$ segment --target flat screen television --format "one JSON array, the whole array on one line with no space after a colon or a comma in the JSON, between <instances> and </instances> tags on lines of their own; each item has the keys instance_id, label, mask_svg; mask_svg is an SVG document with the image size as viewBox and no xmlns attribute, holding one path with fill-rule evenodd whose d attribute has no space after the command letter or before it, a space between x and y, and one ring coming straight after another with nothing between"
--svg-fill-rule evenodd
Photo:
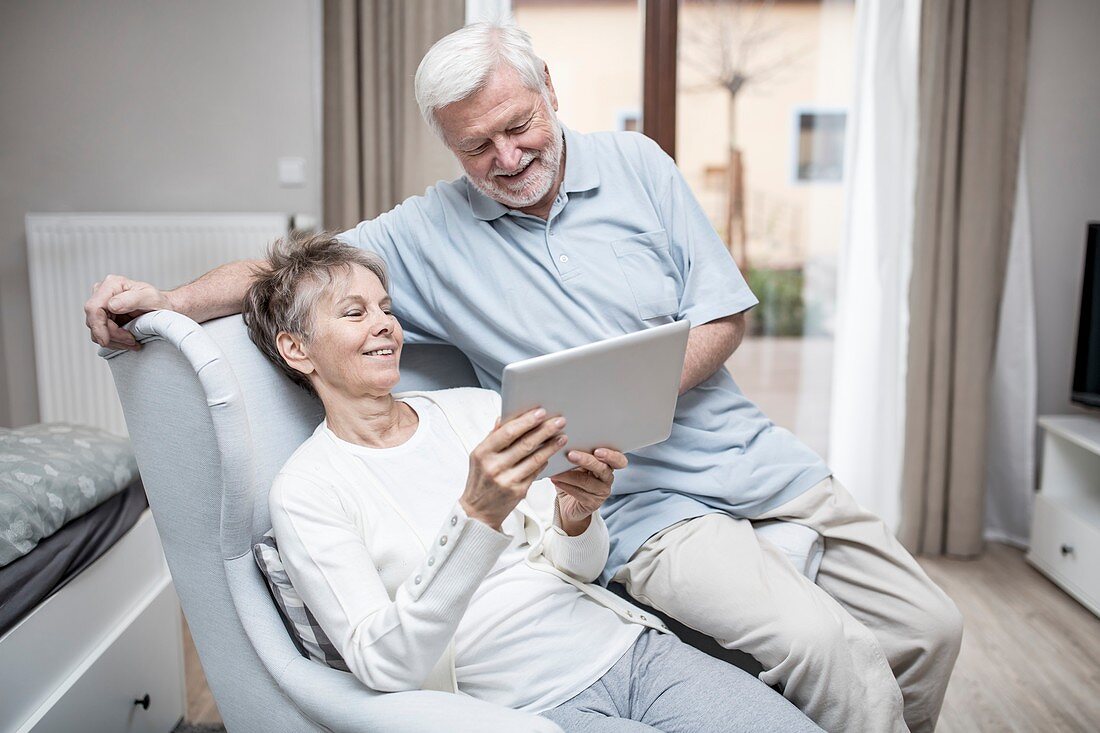
<instances>
[{"instance_id":1,"label":"flat screen television","mask_svg":"<svg viewBox=\"0 0 1100 733\"><path fill-rule=\"evenodd\" d=\"M1076 355L1071 397L1072 401L1089 407L1100 407L1100 222L1091 222L1088 226L1084 273L1081 295Z\"/></svg>"}]
</instances>

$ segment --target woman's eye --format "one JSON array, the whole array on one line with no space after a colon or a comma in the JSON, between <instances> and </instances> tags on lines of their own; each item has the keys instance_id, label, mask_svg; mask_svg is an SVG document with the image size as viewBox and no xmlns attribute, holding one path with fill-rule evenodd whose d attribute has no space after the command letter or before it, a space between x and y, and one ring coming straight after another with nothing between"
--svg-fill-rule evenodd
<instances>
[{"instance_id":1,"label":"woman's eye","mask_svg":"<svg viewBox=\"0 0 1100 733\"><path fill-rule=\"evenodd\" d=\"M357 317L363 314L358 310L351 310L343 314L347 317Z\"/></svg>"}]
</instances>

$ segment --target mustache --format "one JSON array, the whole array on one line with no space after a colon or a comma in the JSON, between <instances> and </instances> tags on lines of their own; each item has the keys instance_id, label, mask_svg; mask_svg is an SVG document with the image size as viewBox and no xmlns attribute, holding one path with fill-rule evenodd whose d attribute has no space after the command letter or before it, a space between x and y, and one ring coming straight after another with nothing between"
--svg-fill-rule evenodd
<instances>
[{"instance_id":1,"label":"mustache","mask_svg":"<svg viewBox=\"0 0 1100 733\"><path fill-rule=\"evenodd\" d=\"M538 157L536 153L528 151L523 154L519 163L514 170L506 170L499 167L495 167L489 171L489 175L494 176L507 175L511 175L526 168L530 163Z\"/></svg>"}]
</instances>

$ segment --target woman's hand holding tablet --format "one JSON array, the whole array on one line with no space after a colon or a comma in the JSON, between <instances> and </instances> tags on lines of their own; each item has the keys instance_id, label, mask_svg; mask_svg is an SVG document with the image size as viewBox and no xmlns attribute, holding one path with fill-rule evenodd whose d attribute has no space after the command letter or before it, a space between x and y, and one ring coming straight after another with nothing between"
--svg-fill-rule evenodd
<instances>
[{"instance_id":1,"label":"woman's hand holding tablet","mask_svg":"<svg viewBox=\"0 0 1100 733\"><path fill-rule=\"evenodd\" d=\"M565 456L572 450L591 454L600 447L624 453L663 441L671 432L690 325L688 321L680 321L509 364L504 370L502 389L502 420L538 407L567 418L569 426L569 441L564 450L556 453L538 477L554 476L575 468Z\"/></svg>"}]
</instances>

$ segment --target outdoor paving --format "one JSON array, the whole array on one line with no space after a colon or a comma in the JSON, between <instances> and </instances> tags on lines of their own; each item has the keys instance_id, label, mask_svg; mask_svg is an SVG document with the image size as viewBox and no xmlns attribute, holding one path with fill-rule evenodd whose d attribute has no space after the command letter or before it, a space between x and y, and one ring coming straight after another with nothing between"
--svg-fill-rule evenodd
<instances>
[{"instance_id":1,"label":"outdoor paving","mask_svg":"<svg viewBox=\"0 0 1100 733\"><path fill-rule=\"evenodd\" d=\"M773 422L790 430L827 460L828 456L828 434L832 368L833 342L829 338L761 337L746 338L727 364L735 380L746 395L756 403Z\"/></svg>"}]
</instances>

